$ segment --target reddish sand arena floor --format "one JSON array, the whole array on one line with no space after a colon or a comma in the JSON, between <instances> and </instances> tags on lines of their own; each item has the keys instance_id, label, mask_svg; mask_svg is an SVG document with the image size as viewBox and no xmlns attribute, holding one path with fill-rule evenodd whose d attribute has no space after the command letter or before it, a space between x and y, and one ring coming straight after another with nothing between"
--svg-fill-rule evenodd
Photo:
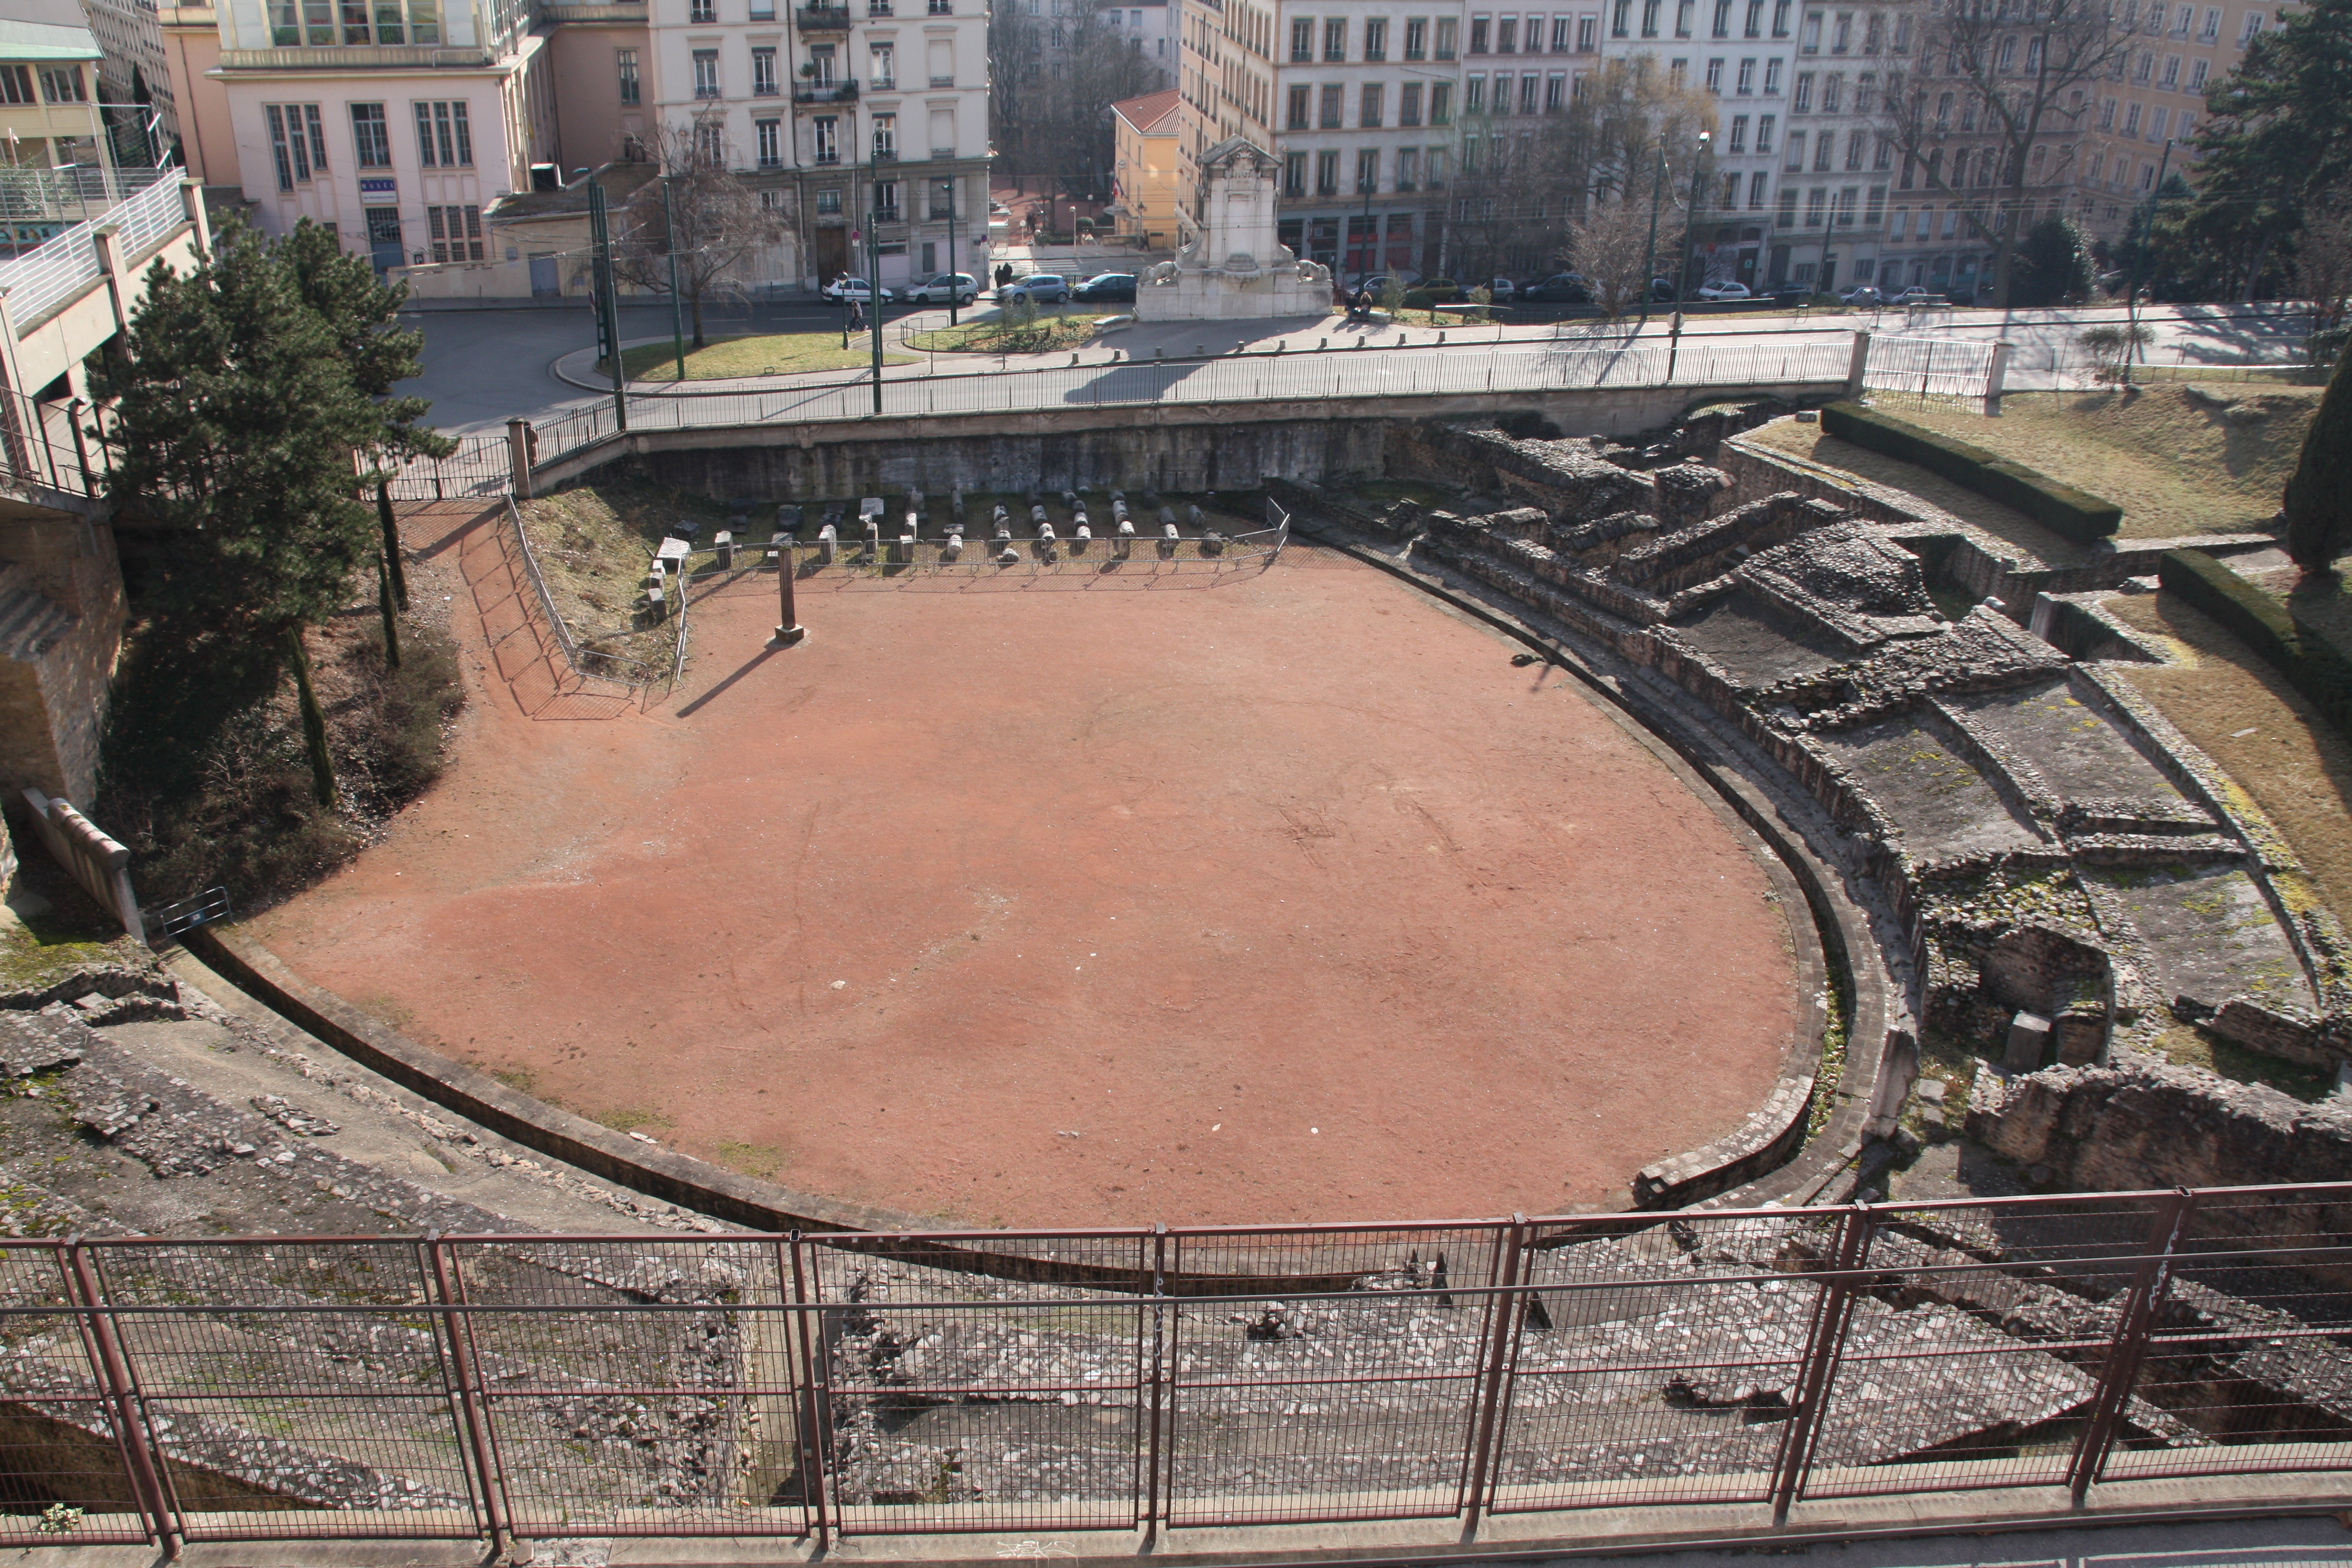
<instances>
[{"instance_id":1,"label":"reddish sand arena floor","mask_svg":"<svg viewBox=\"0 0 2352 1568\"><path fill-rule=\"evenodd\" d=\"M1436 1217L1621 1205L1634 1170L1728 1131L1768 1094L1801 1016L1790 931L1753 852L1571 679L1509 664L1517 647L1362 564L1296 547L1271 571L1136 591L1053 578L1028 591L804 584L804 646L765 654L773 579L697 604L689 679L656 711L596 721L536 721L478 655L481 629L458 604L478 687L447 778L344 874L257 921L257 934L296 970L429 1042L571 1108L796 1189L971 1226Z\"/></svg>"}]
</instances>

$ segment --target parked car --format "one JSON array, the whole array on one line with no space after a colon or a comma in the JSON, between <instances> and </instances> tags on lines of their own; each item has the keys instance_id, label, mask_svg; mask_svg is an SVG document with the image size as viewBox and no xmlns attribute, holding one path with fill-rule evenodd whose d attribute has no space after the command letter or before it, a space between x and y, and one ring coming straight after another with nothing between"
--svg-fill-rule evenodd
<instances>
[{"instance_id":1,"label":"parked car","mask_svg":"<svg viewBox=\"0 0 2352 1568\"><path fill-rule=\"evenodd\" d=\"M1878 306L1885 302L1884 296L1874 285L1865 283L1855 286L1842 293L1841 298L1847 306L1857 308Z\"/></svg>"},{"instance_id":2,"label":"parked car","mask_svg":"<svg viewBox=\"0 0 2352 1568\"><path fill-rule=\"evenodd\" d=\"M1038 303L1051 303L1066 301L1072 296L1068 279L1061 275L1037 274L1018 279L998 290L998 300L1007 304L1024 300Z\"/></svg>"},{"instance_id":3,"label":"parked car","mask_svg":"<svg viewBox=\"0 0 2352 1568\"><path fill-rule=\"evenodd\" d=\"M1743 300L1753 297L1748 286L1734 280L1726 281L1702 285L1696 291L1697 298L1703 300L1717 301Z\"/></svg>"},{"instance_id":4,"label":"parked car","mask_svg":"<svg viewBox=\"0 0 2352 1568\"><path fill-rule=\"evenodd\" d=\"M1916 284L1905 289L1894 298L1893 303L1903 306L1940 303L1944 302L1943 296Z\"/></svg>"},{"instance_id":5,"label":"parked car","mask_svg":"<svg viewBox=\"0 0 2352 1568\"><path fill-rule=\"evenodd\" d=\"M937 304L949 303L959 305L971 304L976 300L979 289L973 275L960 273L937 273L912 282L905 289L903 298L910 302Z\"/></svg>"},{"instance_id":6,"label":"parked car","mask_svg":"<svg viewBox=\"0 0 2352 1568\"><path fill-rule=\"evenodd\" d=\"M835 303L845 303L854 300L869 305L873 303L874 294L867 279L845 276L826 284L821 291L824 298ZM885 286L880 292L880 299L887 304L897 298L893 290Z\"/></svg>"},{"instance_id":7,"label":"parked car","mask_svg":"<svg viewBox=\"0 0 2352 1568\"><path fill-rule=\"evenodd\" d=\"M1507 278L1494 278L1487 284L1492 303L1510 303L1517 298L1518 291L1515 281Z\"/></svg>"},{"instance_id":8,"label":"parked car","mask_svg":"<svg viewBox=\"0 0 2352 1568\"><path fill-rule=\"evenodd\" d=\"M1566 272L1530 281L1521 286L1516 293L1519 300L1538 303L1579 304L1591 302L1593 297L1590 284L1577 273Z\"/></svg>"},{"instance_id":9,"label":"parked car","mask_svg":"<svg viewBox=\"0 0 2352 1568\"><path fill-rule=\"evenodd\" d=\"M1137 297L1138 278L1136 274L1113 272L1097 275L1080 283L1070 290L1070 297L1082 301L1134 302Z\"/></svg>"}]
</instances>

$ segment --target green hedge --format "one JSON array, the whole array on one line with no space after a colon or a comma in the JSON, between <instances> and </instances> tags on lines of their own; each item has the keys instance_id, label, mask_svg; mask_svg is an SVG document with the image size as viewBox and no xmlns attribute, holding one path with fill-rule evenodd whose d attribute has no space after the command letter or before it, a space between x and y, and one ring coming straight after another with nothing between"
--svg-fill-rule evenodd
<instances>
[{"instance_id":1,"label":"green hedge","mask_svg":"<svg viewBox=\"0 0 2352 1568\"><path fill-rule=\"evenodd\" d=\"M2352 662L2316 629L2302 625L2286 605L2247 582L2208 552L2190 550L2167 551L2159 562L2160 585L2218 621L2249 645L2339 728L2352 732Z\"/></svg>"},{"instance_id":2,"label":"green hedge","mask_svg":"<svg viewBox=\"0 0 2352 1568\"><path fill-rule=\"evenodd\" d=\"M2100 497L2064 485L1973 445L1925 429L1852 402L1837 402L1822 410L1822 426L1832 436L1919 466L1997 501L2009 505L2071 540L2088 544L2117 532L2122 509Z\"/></svg>"}]
</instances>

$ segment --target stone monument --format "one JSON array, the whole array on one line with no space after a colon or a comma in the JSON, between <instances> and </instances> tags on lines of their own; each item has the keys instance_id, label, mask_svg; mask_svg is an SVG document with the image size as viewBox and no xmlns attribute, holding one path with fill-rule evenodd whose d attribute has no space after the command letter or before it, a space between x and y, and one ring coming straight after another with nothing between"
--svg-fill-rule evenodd
<instances>
[{"instance_id":1,"label":"stone monument","mask_svg":"<svg viewBox=\"0 0 2352 1568\"><path fill-rule=\"evenodd\" d=\"M1203 218L1199 233L1170 261L1153 267L1139 279L1135 313L1139 321L1233 320L1325 315L1333 304L1329 269L1313 261L1300 261L1276 240L1276 207L1280 165L1276 157L1244 138L1234 137L1209 150L1199 164Z\"/></svg>"}]
</instances>

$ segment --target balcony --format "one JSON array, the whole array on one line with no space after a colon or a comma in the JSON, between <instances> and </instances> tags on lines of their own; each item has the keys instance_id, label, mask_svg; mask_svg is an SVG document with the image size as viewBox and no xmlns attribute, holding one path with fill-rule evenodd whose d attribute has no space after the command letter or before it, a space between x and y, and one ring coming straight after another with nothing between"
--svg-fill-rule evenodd
<instances>
[{"instance_id":1,"label":"balcony","mask_svg":"<svg viewBox=\"0 0 2352 1568\"><path fill-rule=\"evenodd\" d=\"M876 163L896 163L898 160L898 152L894 148L878 147L874 150L873 160Z\"/></svg>"},{"instance_id":2,"label":"balcony","mask_svg":"<svg viewBox=\"0 0 2352 1568\"><path fill-rule=\"evenodd\" d=\"M856 102L859 95L858 84L854 80L835 84L803 83L795 87L793 93L793 101L797 104L839 104Z\"/></svg>"},{"instance_id":3,"label":"balcony","mask_svg":"<svg viewBox=\"0 0 2352 1568\"><path fill-rule=\"evenodd\" d=\"M868 85L871 91L885 92L897 90L895 76L875 78Z\"/></svg>"},{"instance_id":4,"label":"balcony","mask_svg":"<svg viewBox=\"0 0 2352 1568\"><path fill-rule=\"evenodd\" d=\"M794 9L793 15L796 30L804 34L847 33L850 24L849 13L846 7L818 6Z\"/></svg>"},{"instance_id":5,"label":"balcony","mask_svg":"<svg viewBox=\"0 0 2352 1568\"><path fill-rule=\"evenodd\" d=\"M403 46L289 47L262 49L223 49L218 63L225 71L339 68L373 69L415 68L482 68L494 62L488 50L472 47Z\"/></svg>"},{"instance_id":6,"label":"balcony","mask_svg":"<svg viewBox=\"0 0 2352 1568\"><path fill-rule=\"evenodd\" d=\"M953 75L940 76L935 74L929 79L929 88L935 89L952 89L956 84Z\"/></svg>"}]
</instances>

